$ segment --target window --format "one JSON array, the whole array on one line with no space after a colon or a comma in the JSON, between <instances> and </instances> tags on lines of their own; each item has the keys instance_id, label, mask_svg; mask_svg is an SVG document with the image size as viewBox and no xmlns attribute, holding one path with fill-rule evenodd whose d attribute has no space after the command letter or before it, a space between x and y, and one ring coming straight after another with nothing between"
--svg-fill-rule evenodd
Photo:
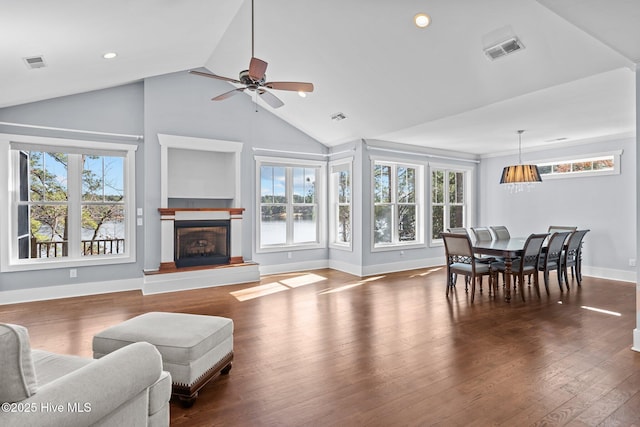
<instances>
[{"instance_id":1,"label":"window","mask_svg":"<svg viewBox=\"0 0 640 427\"><path fill-rule=\"evenodd\" d=\"M421 198L422 166L378 161L374 161L373 168L373 238L374 248L422 243Z\"/></svg>"},{"instance_id":2,"label":"window","mask_svg":"<svg viewBox=\"0 0 640 427\"><path fill-rule=\"evenodd\" d=\"M257 159L259 182L259 218L258 223L259 249L279 249L285 247L295 247L306 248L322 245L321 232L321 180L325 178L324 172L325 168L324 163L304 161L295 164L285 160L271 159Z\"/></svg>"},{"instance_id":3,"label":"window","mask_svg":"<svg viewBox=\"0 0 640 427\"><path fill-rule=\"evenodd\" d=\"M343 248L351 248L352 234L352 188L351 184L352 176L351 164L352 160L346 162L343 160L330 163L330 194L331 206L330 217L331 243L332 247Z\"/></svg>"},{"instance_id":4,"label":"window","mask_svg":"<svg viewBox=\"0 0 640 427\"><path fill-rule=\"evenodd\" d=\"M620 174L620 156L623 152L619 152L586 156L581 158L547 161L538 163L538 168L543 179L572 177Z\"/></svg>"},{"instance_id":5,"label":"window","mask_svg":"<svg viewBox=\"0 0 640 427\"><path fill-rule=\"evenodd\" d=\"M459 227L467 227L466 215L468 194L466 180L467 172L458 170L451 170L443 168L431 168L431 236L432 241L441 241L440 234L448 228Z\"/></svg>"},{"instance_id":6,"label":"window","mask_svg":"<svg viewBox=\"0 0 640 427\"><path fill-rule=\"evenodd\" d=\"M5 145L4 155L8 156L11 166L9 175L1 177L9 180L9 186L14 189L6 200L10 207L8 223L3 223L3 229L10 230L11 240L2 244L8 246L3 253L3 272L36 267L43 268L57 268L69 265L80 265L135 261L134 226L134 151L136 147L127 145L30 137L35 143L2 141ZM91 149L81 148L91 145Z\"/></svg>"}]
</instances>

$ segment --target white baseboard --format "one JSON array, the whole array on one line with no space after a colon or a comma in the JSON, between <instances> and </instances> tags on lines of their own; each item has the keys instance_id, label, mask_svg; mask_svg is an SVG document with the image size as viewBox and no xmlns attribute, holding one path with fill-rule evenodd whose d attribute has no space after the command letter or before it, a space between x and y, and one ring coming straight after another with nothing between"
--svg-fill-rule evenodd
<instances>
[{"instance_id":1,"label":"white baseboard","mask_svg":"<svg viewBox=\"0 0 640 427\"><path fill-rule=\"evenodd\" d=\"M172 292L244 283L258 281L260 280L260 274L258 264L249 264L206 270L200 270L158 274L148 274L144 276L142 291L144 295Z\"/></svg>"},{"instance_id":2,"label":"white baseboard","mask_svg":"<svg viewBox=\"0 0 640 427\"><path fill-rule=\"evenodd\" d=\"M295 263L290 263L274 265L260 265L260 275L280 274L294 272L327 268L329 267L329 260L315 260L313 261L307 261Z\"/></svg>"},{"instance_id":3,"label":"white baseboard","mask_svg":"<svg viewBox=\"0 0 640 427\"><path fill-rule=\"evenodd\" d=\"M355 275L353 276L363 277L363 269L361 265L357 265L344 262L334 259L329 259L329 268L350 274Z\"/></svg>"},{"instance_id":4,"label":"white baseboard","mask_svg":"<svg viewBox=\"0 0 640 427\"><path fill-rule=\"evenodd\" d=\"M582 270L583 275L586 276L614 280L629 282L637 282L637 276L636 271L621 270L583 265Z\"/></svg>"},{"instance_id":5,"label":"white baseboard","mask_svg":"<svg viewBox=\"0 0 640 427\"><path fill-rule=\"evenodd\" d=\"M439 266L443 265L443 257L437 257L435 258L428 258L416 260L411 260L399 262L381 264L368 266L363 266L362 273L363 276L368 276L395 272Z\"/></svg>"},{"instance_id":6,"label":"white baseboard","mask_svg":"<svg viewBox=\"0 0 640 427\"><path fill-rule=\"evenodd\" d=\"M66 298L135 290L140 290L142 287L142 277L138 278L118 280L113 280L102 282L96 282L78 283L67 285L51 286L5 291L0 292L0 305L1 305Z\"/></svg>"},{"instance_id":7,"label":"white baseboard","mask_svg":"<svg viewBox=\"0 0 640 427\"><path fill-rule=\"evenodd\" d=\"M640 330L637 328L633 330L633 345L631 349L637 352L640 352Z\"/></svg>"}]
</instances>

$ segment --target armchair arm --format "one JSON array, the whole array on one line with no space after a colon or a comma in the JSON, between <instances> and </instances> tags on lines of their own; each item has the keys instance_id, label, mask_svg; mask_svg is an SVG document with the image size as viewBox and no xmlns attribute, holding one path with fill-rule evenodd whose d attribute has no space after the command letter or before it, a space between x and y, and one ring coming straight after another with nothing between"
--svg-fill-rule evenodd
<instances>
[{"instance_id":1,"label":"armchair arm","mask_svg":"<svg viewBox=\"0 0 640 427\"><path fill-rule=\"evenodd\" d=\"M162 363L160 354L154 346L145 342L140 342L129 345L43 386L32 396L16 404L16 411L8 412L4 411L0 412L0 426L86 426L97 423L124 404L129 402L158 380L162 371ZM145 408L145 416L148 409L148 396Z\"/></svg>"}]
</instances>

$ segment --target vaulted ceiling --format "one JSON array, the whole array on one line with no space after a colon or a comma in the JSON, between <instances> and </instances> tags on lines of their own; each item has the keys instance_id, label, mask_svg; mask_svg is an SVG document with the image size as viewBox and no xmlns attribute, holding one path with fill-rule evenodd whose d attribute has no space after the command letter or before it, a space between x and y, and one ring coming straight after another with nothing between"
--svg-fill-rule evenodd
<instances>
[{"instance_id":1,"label":"vaulted ceiling","mask_svg":"<svg viewBox=\"0 0 640 427\"><path fill-rule=\"evenodd\" d=\"M293 92L274 91L286 104L276 110L257 100L268 110L328 146L363 138L391 141L478 154L491 154L516 148L516 129L528 130L523 138L528 147L584 141L608 140L635 135L635 64L640 62L640 2L636 0L372 0L255 0L255 56L268 62L268 80L313 81L316 90L304 99ZM251 2L247 0L111 0L107 2L34 0L5 2L0 20L0 108L128 83L148 77L203 67L219 75L235 78L247 67L251 56ZM510 55L491 61L482 49L515 35L525 47ZM411 20L418 11L431 15L432 25L419 30ZM29 70L22 58L43 55L47 67ZM118 57L105 61L103 53L117 51ZM211 84L211 97L218 95L220 86ZM332 115L343 112L347 119L334 121Z\"/></svg>"}]
</instances>

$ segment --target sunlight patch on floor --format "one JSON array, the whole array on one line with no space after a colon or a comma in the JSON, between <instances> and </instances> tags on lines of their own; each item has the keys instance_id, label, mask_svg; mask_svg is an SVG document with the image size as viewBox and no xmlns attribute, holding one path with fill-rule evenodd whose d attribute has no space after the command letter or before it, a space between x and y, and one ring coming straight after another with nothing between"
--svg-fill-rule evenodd
<instances>
[{"instance_id":1,"label":"sunlight patch on floor","mask_svg":"<svg viewBox=\"0 0 640 427\"><path fill-rule=\"evenodd\" d=\"M316 274L309 273L285 279L275 282L235 291L229 293L239 301L245 301L265 296L303 286L323 281L328 279L324 277Z\"/></svg>"},{"instance_id":2,"label":"sunlight patch on floor","mask_svg":"<svg viewBox=\"0 0 640 427\"><path fill-rule=\"evenodd\" d=\"M233 296L239 301L244 301L265 296L290 289L290 288L278 282L255 286L253 287L236 291L229 293Z\"/></svg>"},{"instance_id":3,"label":"sunlight patch on floor","mask_svg":"<svg viewBox=\"0 0 640 427\"><path fill-rule=\"evenodd\" d=\"M581 308L592 311L600 313L612 315L620 317L622 313L606 310L593 307L585 306L581 306Z\"/></svg>"},{"instance_id":4,"label":"sunlight patch on floor","mask_svg":"<svg viewBox=\"0 0 640 427\"><path fill-rule=\"evenodd\" d=\"M374 277L366 278L356 282L335 288L330 288L322 291L317 294L322 295L340 292L360 286L361 286L370 282L384 278L386 276L376 276Z\"/></svg>"},{"instance_id":5,"label":"sunlight patch on floor","mask_svg":"<svg viewBox=\"0 0 640 427\"><path fill-rule=\"evenodd\" d=\"M436 272L442 269L444 267L435 267L437 268L432 268L424 272L416 274L409 276L410 278L419 277L423 277Z\"/></svg>"},{"instance_id":6,"label":"sunlight patch on floor","mask_svg":"<svg viewBox=\"0 0 640 427\"><path fill-rule=\"evenodd\" d=\"M311 284L326 280L328 279L325 277L309 273L311 274L306 274L301 276L290 278L291 279L280 280L280 284L281 283L292 288L294 288Z\"/></svg>"}]
</instances>

